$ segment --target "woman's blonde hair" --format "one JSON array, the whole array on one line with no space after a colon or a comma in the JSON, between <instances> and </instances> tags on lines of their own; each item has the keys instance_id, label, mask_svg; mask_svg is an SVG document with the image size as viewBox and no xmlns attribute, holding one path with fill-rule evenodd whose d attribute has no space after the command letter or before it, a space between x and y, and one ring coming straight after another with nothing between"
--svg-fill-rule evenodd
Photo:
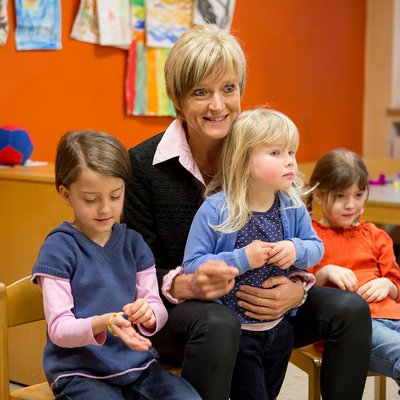
<instances>
[{"instance_id":1,"label":"woman's blonde hair","mask_svg":"<svg viewBox=\"0 0 400 400\"><path fill-rule=\"evenodd\" d=\"M325 154L319 159L314 168L310 179L309 186L319 192L323 204L329 211L337 197L338 193L349 188L356 183L361 191L366 190L368 196L368 171L364 162L360 156L350 150L344 149L335 149ZM312 214L313 192L310 192L307 197L307 209Z\"/></svg>"},{"instance_id":2,"label":"woman's blonde hair","mask_svg":"<svg viewBox=\"0 0 400 400\"><path fill-rule=\"evenodd\" d=\"M254 149L261 145L273 145L277 142L285 148L297 150L299 143L299 136L297 127L287 116L275 110L263 108L256 108L241 113L233 123L223 144L220 162L219 171L215 178L211 181L206 190L207 196L222 190L225 194L228 219L214 228L224 233L228 233L240 230L249 221L251 214L248 204L248 182L250 175L252 155ZM282 193L290 199L293 207L299 207L302 201L300 197L302 193L303 181L300 175L296 173L293 184L288 190Z\"/></svg>"},{"instance_id":3,"label":"woman's blonde hair","mask_svg":"<svg viewBox=\"0 0 400 400\"><path fill-rule=\"evenodd\" d=\"M78 179L84 167L86 167L101 174L113 177L121 178L126 183L130 178L131 169L129 156L127 151L123 144L115 137L103 132L95 131L70 131L63 135L60 140L57 147L55 167L55 184L58 191L61 184L67 188Z\"/></svg>"},{"instance_id":4,"label":"woman's blonde hair","mask_svg":"<svg viewBox=\"0 0 400 400\"><path fill-rule=\"evenodd\" d=\"M164 71L167 93L174 105L177 117L182 120L184 119L183 115L181 111L183 99L191 89L210 75L215 72L222 75L226 73L232 73L237 77L241 96L243 96L246 80L246 60L242 49L236 38L229 33L221 31L216 25L210 24L196 26L184 33L177 41L172 48L166 61Z\"/></svg>"}]
</instances>

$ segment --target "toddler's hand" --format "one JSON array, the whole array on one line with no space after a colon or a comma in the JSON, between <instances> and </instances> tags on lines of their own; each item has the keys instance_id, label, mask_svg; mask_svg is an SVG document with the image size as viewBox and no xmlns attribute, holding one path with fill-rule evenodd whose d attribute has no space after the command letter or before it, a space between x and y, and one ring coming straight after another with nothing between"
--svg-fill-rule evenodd
<instances>
[{"instance_id":1,"label":"toddler's hand","mask_svg":"<svg viewBox=\"0 0 400 400\"><path fill-rule=\"evenodd\" d=\"M271 248L267 262L269 264L273 264L277 265L280 269L286 269L293 265L296 260L296 250L295 246L293 242L289 240L279 241L281 242L272 243L268 243Z\"/></svg>"},{"instance_id":2,"label":"toddler's hand","mask_svg":"<svg viewBox=\"0 0 400 400\"><path fill-rule=\"evenodd\" d=\"M111 326L111 330L113 335L119 337L129 348L133 350L144 351L148 350L152 345L150 340L140 335L134 328L131 322L127 320L121 315L117 315L112 319Z\"/></svg>"},{"instance_id":3,"label":"toddler's hand","mask_svg":"<svg viewBox=\"0 0 400 400\"><path fill-rule=\"evenodd\" d=\"M250 265L252 269L262 267L266 262L268 258L270 251L270 244L259 240L256 240L249 244L245 247L246 255Z\"/></svg>"},{"instance_id":4,"label":"toddler's hand","mask_svg":"<svg viewBox=\"0 0 400 400\"><path fill-rule=\"evenodd\" d=\"M357 293L365 299L368 303L375 302L379 302L386 298L389 295L390 289L393 284L388 278L377 278L367 282L358 289Z\"/></svg>"},{"instance_id":5,"label":"toddler's hand","mask_svg":"<svg viewBox=\"0 0 400 400\"><path fill-rule=\"evenodd\" d=\"M123 308L124 313L128 316L129 321L135 324L142 324L146 328L151 330L155 327L156 323L156 318L154 313L149 304L143 299L139 298L132 303L126 304Z\"/></svg>"}]
</instances>

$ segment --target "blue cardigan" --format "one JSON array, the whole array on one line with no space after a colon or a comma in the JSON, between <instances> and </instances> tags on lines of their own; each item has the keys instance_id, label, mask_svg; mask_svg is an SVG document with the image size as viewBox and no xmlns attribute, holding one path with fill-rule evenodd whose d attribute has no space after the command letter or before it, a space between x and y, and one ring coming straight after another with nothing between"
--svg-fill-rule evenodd
<instances>
[{"instance_id":1,"label":"blue cardigan","mask_svg":"<svg viewBox=\"0 0 400 400\"><path fill-rule=\"evenodd\" d=\"M226 234L217 231L211 226L219 225L227 219L226 199L222 191L207 198L196 213L187 240L184 256L183 266L186 273L192 273L207 260L224 260L228 265L237 267L241 274L251 269L244 248L234 249L238 232ZM306 269L316 264L321 260L324 250L323 245L312 226L311 219L304 205L298 208L293 208L290 199L284 195L279 194L281 220L283 227L284 239L292 240L296 249L296 260L293 266L300 269Z\"/></svg>"}]
</instances>

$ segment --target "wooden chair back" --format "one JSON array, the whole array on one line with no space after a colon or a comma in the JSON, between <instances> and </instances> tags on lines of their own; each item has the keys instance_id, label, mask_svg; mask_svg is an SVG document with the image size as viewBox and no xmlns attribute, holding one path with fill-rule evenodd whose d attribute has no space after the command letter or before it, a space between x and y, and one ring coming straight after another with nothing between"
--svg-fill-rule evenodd
<instances>
[{"instance_id":1,"label":"wooden chair back","mask_svg":"<svg viewBox=\"0 0 400 400\"><path fill-rule=\"evenodd\" d=\"M0 398L5 400L9 399L44 400L53 400L54 396L46 382L14 390L10 392L9 385L9 328L45 319L43 305L42 295L40 289L30 281L32 277L28 276L7 286L0 282Z\"/></svg>"}]
</instances>

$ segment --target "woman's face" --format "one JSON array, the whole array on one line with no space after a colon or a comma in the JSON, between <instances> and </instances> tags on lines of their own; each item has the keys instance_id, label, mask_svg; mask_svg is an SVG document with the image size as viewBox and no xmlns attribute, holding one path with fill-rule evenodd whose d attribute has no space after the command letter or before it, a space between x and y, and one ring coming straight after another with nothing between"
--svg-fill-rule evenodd
<instances>
[{"instance_id":1,"label":"woman's face","mask_svg":"<svg viewBox=\"0 0 400 400\"><path fill-rule=\"evenodd\" d=\"M237 77L230 73L220 74L218 70L217 72L211 74L205 79L190 90L183 100L181 111L186 121L189 138L195 138L207 141L221 140L226 137L230 127L240 112L240 103L241 99L240 90Z\"/></svg>"}]
</instances>

